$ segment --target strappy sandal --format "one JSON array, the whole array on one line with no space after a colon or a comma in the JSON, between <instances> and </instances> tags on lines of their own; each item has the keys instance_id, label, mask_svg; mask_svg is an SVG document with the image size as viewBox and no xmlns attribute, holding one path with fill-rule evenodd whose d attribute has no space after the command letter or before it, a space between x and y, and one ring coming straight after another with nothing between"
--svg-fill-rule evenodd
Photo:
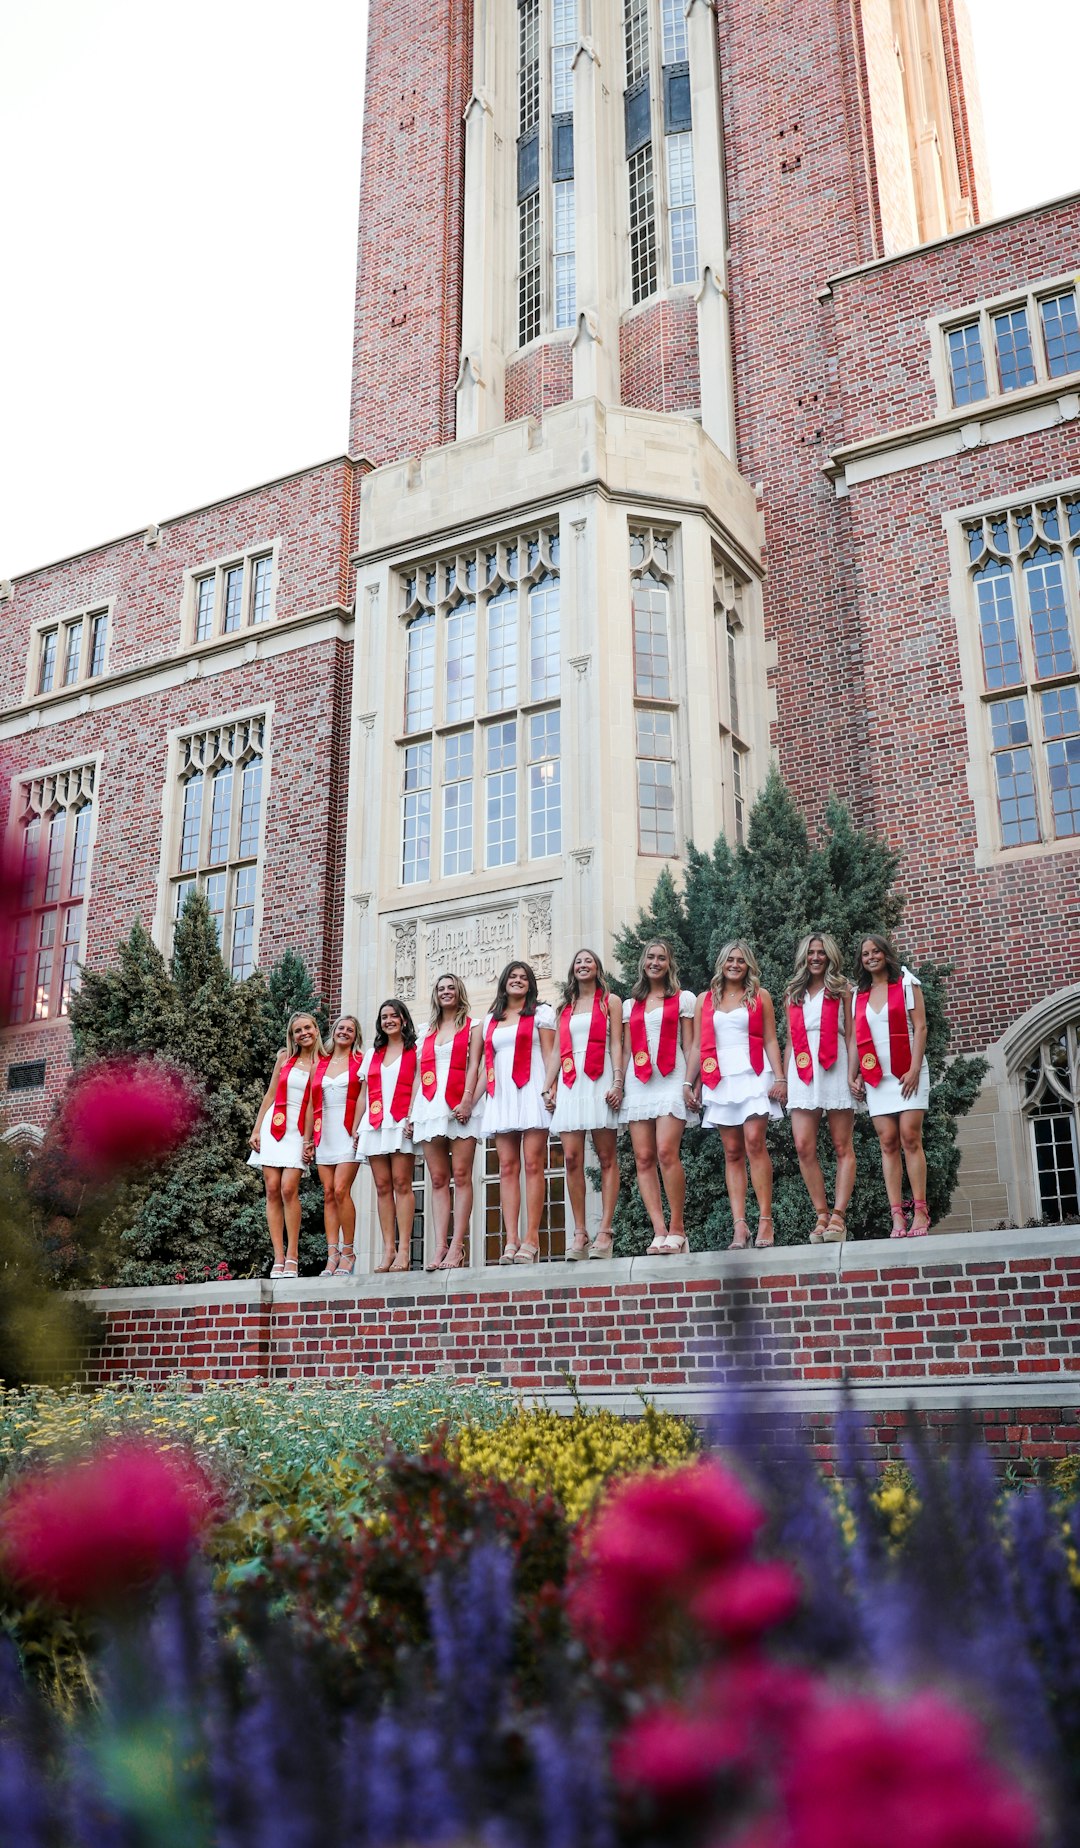
<instances>
[{"instance_id":1,"label":"strappy sandal","mask_svg":"<svg viewBox=\"0 0 1080 1848\"><path fill-rule=\"evenodd\" d=\"M285 1279L294 1279L298 1277L298 1260L294 1258L286 1258L282 1268L282 1277Z\"/></svg>"},{"instance_id":2,"label":"strappy sandal","mask_svg":"<svg viewBox=\"0 0 1080 1848\"><path fill-rule=\"evenodd\" d=\"M912 1221L908 1231L908 1237L919 1237L926 1236L930 1230L930 1217L927 1202L923 1200L914 1200L913 1205L914 1209ZM924 1223L919 1226L915 1222L921 1217Z\"/></svg>"},{"instance_id":3,"label":"strappy sandal","mask_svg":"<svg viewBox=\"0 0 1080 1848\"><path fill-rule=\"evenodd\" d=\"M280 1280L285 1274L284 1265L284 1261L275 1260L269 1273L270 1280Z\"/></svg>"},{"instance_id":4,"label":"strappy sandal","mask_svg":"<svg viewBox=\"0 0 1080 1848\"><path fill-rule=\"evenodd\" d=\"M745 1217L733 1218L733 1236L730 1249L735 1250L743 1250L748 1249L750 1244L748 1223ZM743 1231L743 1236L739 1238L738 1233L739 1226Z\"/></svg>"},{"instance_id":5,"label":"strappy sandal","mask_svg":"<svg viewBox=\"0 0 1080 1848\"><path fill-rule=\"evenodd\" d=\"M328 1250L327 1263L323 1270L319 1273L320 1278L328 1278L336 1275L338 1271L340 1253L339 1248L335 1247L331 1250Z\"/></svg>"},{"instance_id":6,"label":"strappy sandal","mask_svg":"<svg viewBox=\"0 0 1080 1848\"><path fill-rule=\"evenodd\" d=\"M353 1245L342 1245L337 1267L334 1274L341 1277L352 1276L355 1269L355 1249Z\"/></svg>"},{"instance_id":7,"label":"strappy sandal","mask_svg":"<svg viewBox=\"0 0 1080 1848\"><path fill-rule=\"evenodd\" d=\"M891 1239L899 1239L908 1237L908 1229L906 1215L902 1205L890 1205L890 1210L892 1222Z\"/></svg>"},{"instance_id":8,"label":"strappy sandal","mask_svg":"<svg viewBox=\"0 0 1080 1848\"><path fill-rule=\"evenodd\" d=\"M463 1248L459 1248L455 1253L452 1243L443 1259L435 1268L441 1271L446 1271L464 1267L464 1255Z\"/></svg>"},{"instance_id":9,"label":"strappy sandal","mask_svg":"<svg viewBox=\"0 0 1080 1848\"><path fill-rule=\"evenodd\" d=\"M771 1215L761 1215L759 1219L758 1229L754 1241L754 1249L774 1249L774 1235L773 1220ZM770 1236L766 1239L762 1237L762 1227L767 1224L770 1228Z\"/></svg>"},{"instance_id":10,"label":"strappy sandal","mask_svg":"<svg viewBox=\"0 0 1080 1848\"><path fill-rule=\"evenodd\" d=\"M445 1267L445 1261L447 1254L447 1250L445 1247L442 1252L437 1252L432 1261L424 1266L425 1271L429 1273L439 1270Z\"/></svg>"},{"instance_id":11,"label":"strappy sandal","mask_svg":"<svg viewBox=\"0 0 1080 1848\"><path fill-rule=\"evenodd\" d=\"M830 1215L827 1208L816 1213L816 1225L809 1235L809 1243L814 1244L820 1244L824 1241L827 1228L830 1222Z\"/></svg>"},{"instance_id":12,"label":"strappy sandal","mask_svg":"<svg viewBox=\"0 0 1080 1848\"><path fill-rule=\"evenodd\" d=\"M411 1260L408 1253L397 1255L389 1268L392 1273L403 1273L411 1270Z\"/></svg>"},{"instance_id":13,"label":"strappy sandal","mask_svg":"<svg viewBox=\"0 0 1080 1848\"><path fill-rule=\"evenodd\" d=\"M500 1255L498 1262L499 1267L509 1266L516 1262L519 1249L518 1245L510 1245L508 1244Z\"/></svg>"},{"instance_id":14,"label":"strappy sandal","mask_svg":"<svg viewBox=\"0 0 1080 1848\"><path fill-rule=\"evenodd\" d=\"M833 1243L842 1243L846 1241L847 1233L846 1213L835 1207L830 1216L824 1236L824 1242Z\"/></svg>"}]
</instances>

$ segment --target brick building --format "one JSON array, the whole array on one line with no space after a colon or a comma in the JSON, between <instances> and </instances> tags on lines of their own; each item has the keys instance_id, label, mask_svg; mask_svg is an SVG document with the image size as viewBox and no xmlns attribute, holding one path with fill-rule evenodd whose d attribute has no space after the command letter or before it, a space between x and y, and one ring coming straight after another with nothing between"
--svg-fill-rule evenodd
<instances>
[{"instance_id":1,"label":"brick building","mask_svg":"<svg viewBox=\"0 0 1080 1848\"><path fill-rule=\"evenodd\" d=\"M1 732L12 777L9 820L43 847L12 975L19 1022L3 1035L9 1135L39 1127L65 1069L65 999L79 959L99 960L139 913L163 946L192 879L207 890L238 973L296 945L329 995L367 1019L387 991L424 1005L434 975L455 966L482 1002L509 956L526 955L549 984L581 941L608 945L688 838L737 837L773 751L812 821L832 788L902 850L908 953L953 960L956 1046L987 1053L992 1072L966 1134L957 1225L1075 1212L1080 1165L1080 320L1080 200L992 220L963 0L873 0L750 9L725 0L453 0L408 22L372 0L349 455L30 574L0 591ZM550 1249L560 1250L558 1146L552 1148Z\"/></svg>"}]
</instances>

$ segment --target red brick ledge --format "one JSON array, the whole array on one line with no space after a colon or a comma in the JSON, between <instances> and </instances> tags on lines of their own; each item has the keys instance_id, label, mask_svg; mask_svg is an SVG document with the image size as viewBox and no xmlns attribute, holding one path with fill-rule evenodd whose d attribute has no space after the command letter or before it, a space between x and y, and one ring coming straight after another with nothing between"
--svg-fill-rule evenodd
<instances>
[{"instance_id":1,"label":"red brick ledge","mask_svg":"<svg viewBox=\"0 0 1080 1848\"><path fill-rule=\"evenodd\" d=\"M869 1241L856 1244L522 1268L359 1277L346 1282L251 1282L101 1291L87 1298L103 1318L104 1339L96 1352L83 1355L80 1376L89 1385L137 1377L157 1385L182 1372L192 1381L387 1380L406 1371L493 1377L528 1397L568 1404L567 1374L587 1400L636 1410L642 1392L659 1404L694 1412L708 1409L715 1388L718 1356L731 1336L737 1299L755 1313L762 1404L828 1407L846 1378L861 1404L891 1411L904 1404L1069 1405L1080 1403L1080 1228L942 1235L916 1242Z\"/></svg>"}]
</instances>

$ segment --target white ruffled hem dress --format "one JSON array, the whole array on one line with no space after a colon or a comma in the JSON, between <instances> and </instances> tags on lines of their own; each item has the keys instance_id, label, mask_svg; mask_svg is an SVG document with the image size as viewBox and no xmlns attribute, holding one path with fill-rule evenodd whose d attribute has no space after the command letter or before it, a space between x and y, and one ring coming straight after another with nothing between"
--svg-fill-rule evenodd
<instances>
[{"instance_id":1,"label":"white ruffled hem dress","mask_svg":"<svg viewBox=\"0 0 1080 1848\"><path fill-rule=\"evenodd\" d=\"M446 1089L449 1076L454 1041L453 1036L444 1042L436 1041L435 1052L436 1092L429 1100L419 1086L415 1092L412 1116L415 1142L419 1144L442 1137L450 1140L476 1138L479 1134L480 1107L476 1105L467 1123L460 1122L446 1104Z\"/></svg>"},{"instance_id":2,"label":"white ruffled hem dress","mask_svg":"<svg viewBox=\"0 0 1080 1848\"><path fill-rule=\"evenodd\" d=\"M787 1069L787 1110L853 1110L856 1105L848 1084L848 1049L842 1030L838 1032L837 1058L831 1068L822 1068L819 1058L820 1035L825 991L821 989L816 995L804 997L803 1016L813 1067L811 1081L805 1083L798 1073L793 1047L789 1047Z\"/></svg>"},{"instance_id":3,"label":"white ruffled hem dress","mask_svg":"<svg viewBox=\"0 0 1080 1848\"><path fill-rule=\"evenodd\" d=\"M714 1026L718 1061L721 1077L719 1084L712 1090L706 1087L702 1090L702 1127L740 1126L752 1117L761 1116L779 1119L783 1113L779 1104L769 1098L768 1092L775 1079L767 1058L762 1073L756 1073L750 1061L748 1013L745 1003L726 1013L714 1008ZM707 996L705 1005L711 1005L711 997Z\"/></svg>"},{"instance_id":4,"label":"white ruffled hem dress","mask_svg":"<svg viewBox=\"0 0 1080 1848\"><path fill-rule=\"evenodd\" d=\"M614 1075L610 1053L610 1040L606 1037L604 1071L598 1079L590 1079L585 1075L584 1062L592 1018L592 1003L587 1009L574 1014L570 1021L571 1042L576 1071L575 1083L568 1087L564 1082L561 1066L557 1077L556 1101L551 1123L551 1133L558 1136L565 1131L583 1133L598 1129L617 1130L619 1119L606 1100L606 1094L612 1087Z\"/></svg>"},{"instance_id":5,"label":"white ruffled hem dress","mask_svg":"<svg viewBox=\"0 0 1080 1848\"><path fill-rule=\"evenodd\" d=\"M344 1118L348 1087L349 1069L347 1064L339 1074L324 1077L322 1087L322 1127L315 1158L317 1165L332 1167L342 1163L357 1163L360 1159L352 1135L346 1131Z\"/></svg>"},{"instance_id":6,"label":"white ruffled hem dress","mask_svg":"<svg viewBox=\"0 0 1080 1848\"><path fill-rule=\"evenodd\" d=\"M271 1133L274 1104L267 1110L261 1126L259 1152L252 1151L248 1158L248 1165L255 1167L296 1168L306 1173L308 1167L304 1160L302 1126L299 1120L299 1114L311 1072L297 1064L289 1073L287 1080L286 1119L286 1131L281 1139L274 1138Z\"/></svg>"},{"instance_id":7,"label":"white ruffled hem dress","mask_svg":"<svg viewBox=\"0 0 1080 1848\"><path fill-rule=\"evenodd\" d=\"M532 1129L550 1129L551 1117L543 1101L545 1061L541 1047L540 1028L555 1030L555 1016L551 1006L544 1004L537 1007L532 1042L531 1066L528 1082L520 1088L513 1083L512 1071L518 1021L496 1025L492 1043L495 1067L495 1090L492 1096L484 1095L482 1110L482 1133L486 1138L501 1133L519 1133ZM485 1039L491 1016L487 1015L483 1024Z\"/></svg>"},{"instance_id":8,"label":"white ruffled hem dress","mask_svg":"<svg viewBox=\"0 0 1080 1848\"><path fill-rule=\"evenodd\" d=\"M867 1005L866 1016L883 1076L877 1086L865 1084L865 1098L870 1117L895 1115L905 1111L924 1111L928 1108L930 1089L930 1076L927 1058L923 1057L916 1094L904 1098L899 1080L891 1075L888 1009L887 1002L877 1013ZM907 1011L909 1035L912 1031L911 1014L914 1004L914 989L921 985L917 977L904 967L902 973L905 1007Z\"/></svg>"},{"instance_id":9,"label":"white ruffled hem dress","mask_svg":"<svg viewBox=\"0 0 1080 1848\"><path fill-rule=\"evenodd\" d=\"M646 1041L652 1066L651 1077L643 1083L635 1074L632 1053L628 1060L624 1080L624 1095L619 1120L622 1125L637 1121L652 1121L664 1116L672 1116L683 1122L697 1120L693 1112L688 1112L683 1093L686 1081L687 1069L681 1042L681 1021L694 1019L697 998L689 991L679 991L679 1028L676 1041L676 1059L672 1072L666 1076L660 1073L656 1064L663 1017L663 1005L645 1010ZM630 1002L624 1005L624 1022L628 1030L630 1012L634 1004Z\"/></svg>"},{"instance_id":10,"label":"white ruffled hem dress","mask_svg":"<svg viewBox=\"0 0 1080 1848\"><path fill-rule=\"evenodd\" d=\"M368 1112L369 1092L365 1096L365 1110L360 1126L358 1141L359 1155L367 1160L372 1156L414 1152L414 1144L405 1131L410 1112L399 1121L392 1116L391 1111L401 1061L400 1057L392 1064L384 1062L381 1069L383 1104L383 1124L376 1128L371 1125ZM361 1071L362 1079L367 1080L374 1054L370 1051L365 1055Z\"/></svg>"}]
</instances>

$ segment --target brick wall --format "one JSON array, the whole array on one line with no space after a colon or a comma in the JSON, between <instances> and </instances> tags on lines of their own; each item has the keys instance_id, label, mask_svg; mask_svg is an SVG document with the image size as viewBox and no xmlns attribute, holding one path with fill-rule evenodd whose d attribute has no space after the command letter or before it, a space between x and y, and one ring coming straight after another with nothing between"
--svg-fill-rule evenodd
<instances>
[{"instance_id":1,"label":"brick wall","mask_svg":"<svg viewBox=\"0 0 1080 1848\"><path fill-rule=\"evenodd\" d=\"M411 9L407 19L398 8L373 6L369 28L363 158L361 180L350 451L379 465L451 440L454 434L454 388L459 358L464 166L463 114L472 88L472 0L447 0L442 6Z\"/></svg>"},{"instance_id":2,"label":"brick wall","mask_svg":"<svg viewBox=\"0 0 1080 1848\"><path fill-rule=\"evenodd\" d=\"M621 395L623 403L638 409L671 413L697 412L700 408L701 392L695 302L688 296L665 298L638 309L620 324Z\"/></svg>"},{"instance_id":3,"label":"brick wall","mask_svg":"<svg viewBox=\"0 0 1080 1848\"><path fill-rule=\"evenodd\" d=\"M505 377L505 416L507 423L526 416L540 418L546 409L570 400L573 395L573 355L570 341L566 338L542 342L531 347L528 352L507 362Z\"/></svg>"},{"instance_id":4,"label":"brick wall","mask_svg":"<svg viewBox=\"0 0 1080 1848\"><path fill-rule=\"evenodd\" d=\"M346 1285L253 1283L98 1292L88 1299L103 1317L103 1341L81 1368L86 1384L105 1385L135 1376L157 1385L182 1372L197 1386L209 1380L340 1380L363 1375L377 1385L405 1372L485 1375L525 1394L568 1403L568 1373L588 1400L634 1410L639 1392L672 1409L703 1412L713 1403L720 1356L735 1338L747 1350L747 1310L757 1328L746 1376L755 1383L757 1409L784 1406L829 1422L838 1384L846 1377L883 1443L896 1444L906 1403L946 1423L963 1400L977 1408L1001 1445L1063 1444L1080 1402L1080 1233L1073 1231L936 1237L920 1247L877 1242L842 1248L799 1247L743 1256L711 1253L680 1260L621 1260L584 1275L557 1265L518 1275L499 1270L359 1279Z\"/></svg>"}]
</instances>

